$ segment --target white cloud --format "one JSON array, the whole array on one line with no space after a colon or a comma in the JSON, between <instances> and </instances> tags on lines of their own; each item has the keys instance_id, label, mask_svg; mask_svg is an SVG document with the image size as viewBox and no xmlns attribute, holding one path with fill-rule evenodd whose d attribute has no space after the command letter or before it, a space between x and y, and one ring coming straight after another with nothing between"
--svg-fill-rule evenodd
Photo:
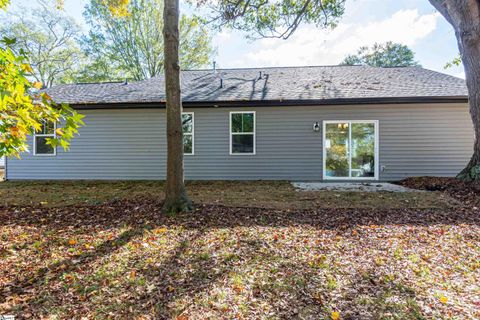
<instances>
[{"instance_id":1,"label":"white cloud","mask_svg":"<svg viewBox=\"0 0 480 320\"><path fill-rule=\"evenodd\" d=\"M411 10L401 10L386 19L363 24L359 22L355 23L340 23L335 29L327 31L318 29L313 26L307 26L300 28L289 40L271 39L259 40L253 50L245 54L245 58L237 61L243 65L262 66L307 65L320 65L337 64L348 54L354 53L360 46L369 45L379 42L391 41L411 46L433 32L437 25L437 21L440 15L436 13L420 15L417 9Z\"/></svg>"}]
</instances>

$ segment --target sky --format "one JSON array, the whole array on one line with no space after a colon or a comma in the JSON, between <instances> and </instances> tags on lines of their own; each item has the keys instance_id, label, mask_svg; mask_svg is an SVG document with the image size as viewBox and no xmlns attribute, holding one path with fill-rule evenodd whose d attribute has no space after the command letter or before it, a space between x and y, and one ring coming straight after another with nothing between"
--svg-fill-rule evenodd
<instances>
[{"instance_id":1,"label":"sky","mask_svg":"<svg viewBox=\"0 0 480 320\"><path fill-rule=\"evenodd\" d=\"M216 55L213 59L219 68L285 66L332 65L340 63L346 55L354 53L360 46L371 45L377 42L381 43L391 41L407 45L415 52L416 60L425 68L430 69L464 78L463 66L444 69L445 64L450 61L458 55L458 50L454 33L452 28L446 21L430 4L427 0L347 0L346 11L336 28L329 30L322 29L307 25L300 27L293 36L286 40L277 39L249 40L245 38L246 34L240 31L222 30L214 35L213 42L216 49ZM87 29L82 16L83 8L88 0L65 0L65 11L76 19L78 23ZM13 6L30 4L32 0L12 0Z\"/></svg>"}]
</instances>

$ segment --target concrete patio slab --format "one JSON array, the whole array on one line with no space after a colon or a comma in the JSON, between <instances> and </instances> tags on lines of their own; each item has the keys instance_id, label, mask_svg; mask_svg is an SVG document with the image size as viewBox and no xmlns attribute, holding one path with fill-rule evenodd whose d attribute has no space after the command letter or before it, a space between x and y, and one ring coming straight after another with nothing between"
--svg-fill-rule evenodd
<instances>
[{"instance_id":1,"label":"concrete patio slab","mask_svg":"<svg viewBox=\"0 0 480 320\"><path fill-rule=\"evenodd\" d=\"M292 182L292 185L299 191L331 191L376 192L422 192L421 190L417 190L408 188L390 183L381 183L373 182L369 183L361 182Z\"/></svg>"}]
</instances>

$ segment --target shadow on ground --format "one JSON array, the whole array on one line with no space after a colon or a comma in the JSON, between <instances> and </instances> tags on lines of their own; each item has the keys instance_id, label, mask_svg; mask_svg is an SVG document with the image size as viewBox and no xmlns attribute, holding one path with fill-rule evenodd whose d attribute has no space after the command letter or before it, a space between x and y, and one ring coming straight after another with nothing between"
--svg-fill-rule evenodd
<instances>
[{"instance_id":1,"label":"shadow on ground","mask_svg":"<svg viewBox=\"0 0 480 320\"><path fill-rule=\"evenodd\" d=\"M161 203L147 199L116 201L96 206L74 206L59 208L27 207L0 207L0 313L13 313L19 317L98 318L162 319L237 318L317 319L330 317L332 311L341 312L343 319L356 319L444 317L455 307L438 301L438 296L451 294L437 280L462 286L455 291L455 306L461 306L463 318L475 318L475 295L469 291L478 277L473 274L478 253L474 248L480 244L480 215L470 210L399 209L383 210L358 209L280 210L203 205L198 205L195 212L169 217L160 214Z\"/></svg>"}]
</instances>

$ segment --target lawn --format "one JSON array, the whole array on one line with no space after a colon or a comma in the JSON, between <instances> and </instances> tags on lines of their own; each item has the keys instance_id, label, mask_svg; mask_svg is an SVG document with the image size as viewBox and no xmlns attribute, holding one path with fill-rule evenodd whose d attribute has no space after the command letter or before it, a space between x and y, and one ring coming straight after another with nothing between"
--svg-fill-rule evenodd
<instances>
[{"instance_id":1,"label":"lawn","mask_svg":"<svg viewBox=\"0 0 480 320\"><path fill-rule=\"evenodd\" d=\"M194 201L200 203L222 204L228 206L285 209L312 209L320 207L325 208L380 208L435 208L450 207L456 204L455 200L445 196L441 193L395 193L381 192L377 193L357 192L296 192L290 183L283 181L269 182L265 181L245 182L212 181L210 182L191 182L187 184L187 188ZM76 205L94 205L113 200L135 199L139 197L154 199L163 198L163 182L150 181L100 182L79 181L53 182L12 182L0 183L0 205L33 206L54 207Z\"/></svg>"},{"instance_id":2,"label":"lawn","mask_svg":"<svg viewBox=\"0 0 480 320\"><path fill-rule=\"evenodd\" d=\"M195 212L168 217L161 214L162 183L153 182L14 182L0 183L0 314L14 314L20 318L73 319L406 319L479 319L480 313L480 212L474 204L463 202L461 197L451 198L447 192L384 193L296 192L287 182L198 182L189 184L188 189L197 204Z\"/></svg>"}]
</instances>

